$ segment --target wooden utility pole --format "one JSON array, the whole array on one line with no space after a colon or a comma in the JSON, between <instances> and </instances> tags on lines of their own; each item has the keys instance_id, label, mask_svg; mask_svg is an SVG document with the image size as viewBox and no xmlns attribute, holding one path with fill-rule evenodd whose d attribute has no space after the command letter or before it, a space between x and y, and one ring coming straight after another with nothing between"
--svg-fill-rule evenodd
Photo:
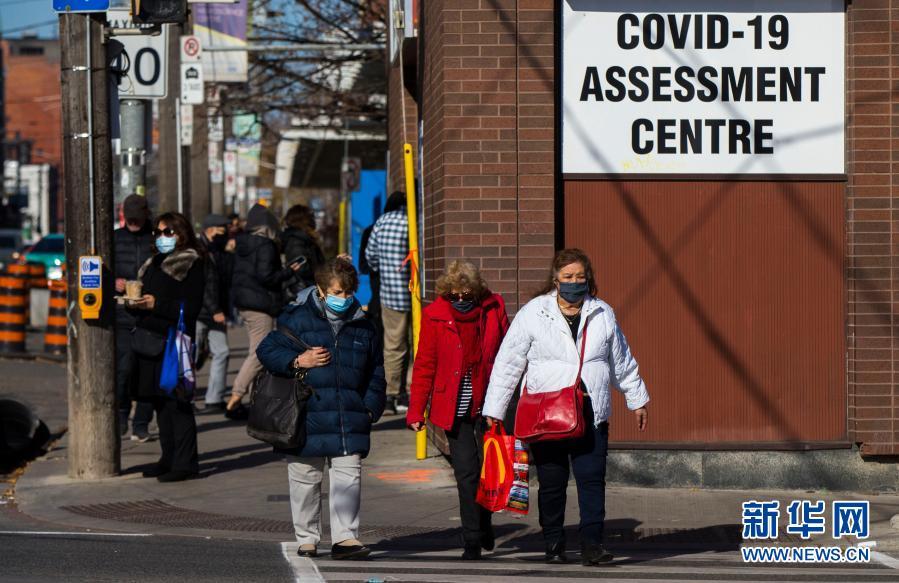
<instances>
[{"instance_id":1,"label":"wooden utility pole","mask_svg":"<svg viewBox=\"0 0 899 583\"><path fill-rule=\"evenodd\" d=\"M193 117L194 121L192 142L190 148L190 211L192 223L198 225L211 211L208 140L207 106L204 104L195 106L185 105L181 107L194 107Z\"/></svg>"},{"instance_id":2,"label":"wooden utility pole","mask_svg":"<svg viewBox=\"0 0 899 583\"><path fill-rule=\"evenodd\" d=\"M109 97L106 52L103 35L105 14L60 14L61 75L65 181L65 230L69 306L77 305L79 255L97 255L103 259L103 303L100 319L83 321L79 309L70 310L68 361L68 474L77 479L97 479L116 475L120 469L120 449L116 412L113 278L111 268L113 257L113 217L112 155L109 129ZM92 155L92 170L89 164Z\"/></svg>"},{"instance_id":3,"label":"wooden utility pole","mask_svg":"<svg viewBox=\"0 0 899 583\"><path fill-rule=\"evenodd\" d=\"M168 61L167 92L166 98L159 101L158 108L159 138L158 161L158 196L159 204L158 213L178 210L178 181L184 178L178 174L177 158L179 141L178 132L178 123L175 117L178 113L177 102L180 98L180 37L183 27L173 24L164 24L169 27L167 54ZM187 202L187 190L185 190L185 203ZM189 212L189 206L185 204L185 209ZM182 166L187 167L186 163Z\"/></svg>"}]
</instances>

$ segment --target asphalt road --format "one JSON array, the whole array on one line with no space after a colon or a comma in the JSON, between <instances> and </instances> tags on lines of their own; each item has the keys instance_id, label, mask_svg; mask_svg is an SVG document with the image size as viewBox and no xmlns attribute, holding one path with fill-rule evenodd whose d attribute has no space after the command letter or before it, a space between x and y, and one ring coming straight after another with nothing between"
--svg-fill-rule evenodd
<instances>
[{"instance_id":1,"label":"asphalt road","mask_svg":"<svg viewBox=\"0 0 899 583\"><path fill-rule=\"evenodd\" d=\"M283 556L279 545L268 542L261 542L169 536L125 536L114 533L110 535L77 531L39 522L18 512L8 501L0 507L0 582L15 583L60 581L73 582L173 582L181 580L195 582L217 581L264 582L295 581L290 567Z\"/></svg>"}]
</instances>

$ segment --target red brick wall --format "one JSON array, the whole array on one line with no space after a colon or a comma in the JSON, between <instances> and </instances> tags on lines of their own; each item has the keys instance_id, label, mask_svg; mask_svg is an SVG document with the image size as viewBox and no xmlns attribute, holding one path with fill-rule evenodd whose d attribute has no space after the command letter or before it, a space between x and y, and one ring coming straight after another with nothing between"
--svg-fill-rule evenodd
<instances>
[{"instance_id":1,"label":"red brick wall","mask_svg":"<svg viewBox=\"0 0 899 583\"><path fill-rule=\"evenodd\" d=\"M847 280L848 416L850 437L863 444L862 453L871 454L899 454L899 394L897 390L899 353L896 311L899 300L899 244L896 231L899 226L899 147L899 99L894 97L895 79L899 73L899 48L895 36L899 19L899 0L857 0L849 4L847 23L847 82L848 88L847 167L849 175L847 206Z\"/></svg>"},{"instance_id":2,"label":"red brick wall","mask_svg":"<svg viewBox=\"0 0 899 583\"><path fill-rule=\"evenodd\" d=\"M417 145L417 121L418 111L416 102L403 85L399 65L389 66L388 75L388 136L390 155L390 162L388 173L391 191L398 190L405 191L405 186L403 170L403 147L404 139L409 141L415 149ZM406 127L405 138L403 130L403 101L405 101Z\"/></svg>"},{"instance_id":3,"label":"red brick wall","mask_svg":"<svg viewBox=\"0 0 899 583\"><path fill-rule=\"evenodd\" d=\"M423 101L424 141L425 235L424 256L426 290L432 295L435 278L450 260L462 257L479 265L492 288L506 298L511 314L532 296L544 277L554 250L554 23L553 0L448 0L424 4L422 40L425 44Z\"/></svg>"},{"instance_id":4,"label":"red brick wall","mask_svg":"<svg viewBox=\"0 0 899 583\"><path fill-rule=\"evenodd\" d=\"M52 61L43 56L10 56L7 43L3 42L3 49L6 72L5 93L5 105L7 138L12 139L18 130L24 139L33 140L32 159L34 163L47 163L61 168L61 94L59 66L58 61Z\"/></svg>"}]
</instances>

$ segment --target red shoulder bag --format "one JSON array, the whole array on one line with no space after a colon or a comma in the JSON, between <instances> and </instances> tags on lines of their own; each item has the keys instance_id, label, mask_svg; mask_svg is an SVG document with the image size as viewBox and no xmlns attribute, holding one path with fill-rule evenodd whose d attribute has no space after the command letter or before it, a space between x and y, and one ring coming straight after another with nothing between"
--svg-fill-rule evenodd
<instances>
[{"instance_id":1,"label":"red shoulder bag","mask_svg":"<svg viewBox=\"0 0 899 583\"><path fill-rule=\"evenodd\" d=\"M522 390L515 417L515 437L526 443L580 438L584 435L585 421L583 413L584 395L580 388L587 336L588 322L585 322L577 377L573 385L554 391L535 393L528 392L526 386L522 386Z\"/></svg>"}]
</instances>

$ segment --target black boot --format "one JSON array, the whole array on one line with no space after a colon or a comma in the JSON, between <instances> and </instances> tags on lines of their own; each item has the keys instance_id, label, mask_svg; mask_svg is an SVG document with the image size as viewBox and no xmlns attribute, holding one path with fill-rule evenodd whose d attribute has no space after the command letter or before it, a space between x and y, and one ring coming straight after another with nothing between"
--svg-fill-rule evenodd
<instances>
[{"instance_id":1,"label":"black boot","mask_svg":"<svg viewBox=\"0 0 899 583\"><path fill-rule=\"evenodd\" d=\"M482 557L481 549L481 545L477 543L465 543L464 548L462 556L462 560L480 560Z\"/></svg>"},{"instance_id":2,"label":"black boot","mask_svg":"<svg viewBox=\"0 0 899 583\"><path fill-rule=\"evenodd\" d=\"M142 474L144 478L157 478L161 476L170 472L170 468L158 464L143 472Z\"/></svg>"},{"instance_id":3,"label":"black boot","mask_svg":"<svg viewBox=\"0 0 899 583\"><path fill-rule=\"evenodd\" d=\"M176 470L161 475L157 477L157 481L164 483L185 481L197 478L199 474L197 472L184 470Z\"/></svg>"},{"instance_id":4,"label":"black boot","mask_svg":"<svg viewBox=\"0 0 899 583\"><path fill-rule=\"evenodd\" d=\"M495 547L495 536L494 531L492 525L488 525L486 530L482 534L480 540L480 547L484 550L489 551L493 551Z\"/></svg>"},{"instance_id":5,"label":"black boot","mask_svg":"<svg viewBox=\"0 0 899 583\"><path fill-rule=\"evenodd\" d=\"M583 543L581 551L582 563L585 566L596 566L602 564L611 562L614 558L612 554L603 548L601 544L597 543Z\"/></svg>"},{"instance_id":6,"label":"black boot","mask_svg":"<svg viewBox=\"0 0 899 583\"><path fill-rule=\"evenodd\" d=\"M568 562L565 554L565 546L564 542L558 542L554 544L546 547L545 558L545 562L548 564L564 564Z\"/></svg>"}]
</instances>

